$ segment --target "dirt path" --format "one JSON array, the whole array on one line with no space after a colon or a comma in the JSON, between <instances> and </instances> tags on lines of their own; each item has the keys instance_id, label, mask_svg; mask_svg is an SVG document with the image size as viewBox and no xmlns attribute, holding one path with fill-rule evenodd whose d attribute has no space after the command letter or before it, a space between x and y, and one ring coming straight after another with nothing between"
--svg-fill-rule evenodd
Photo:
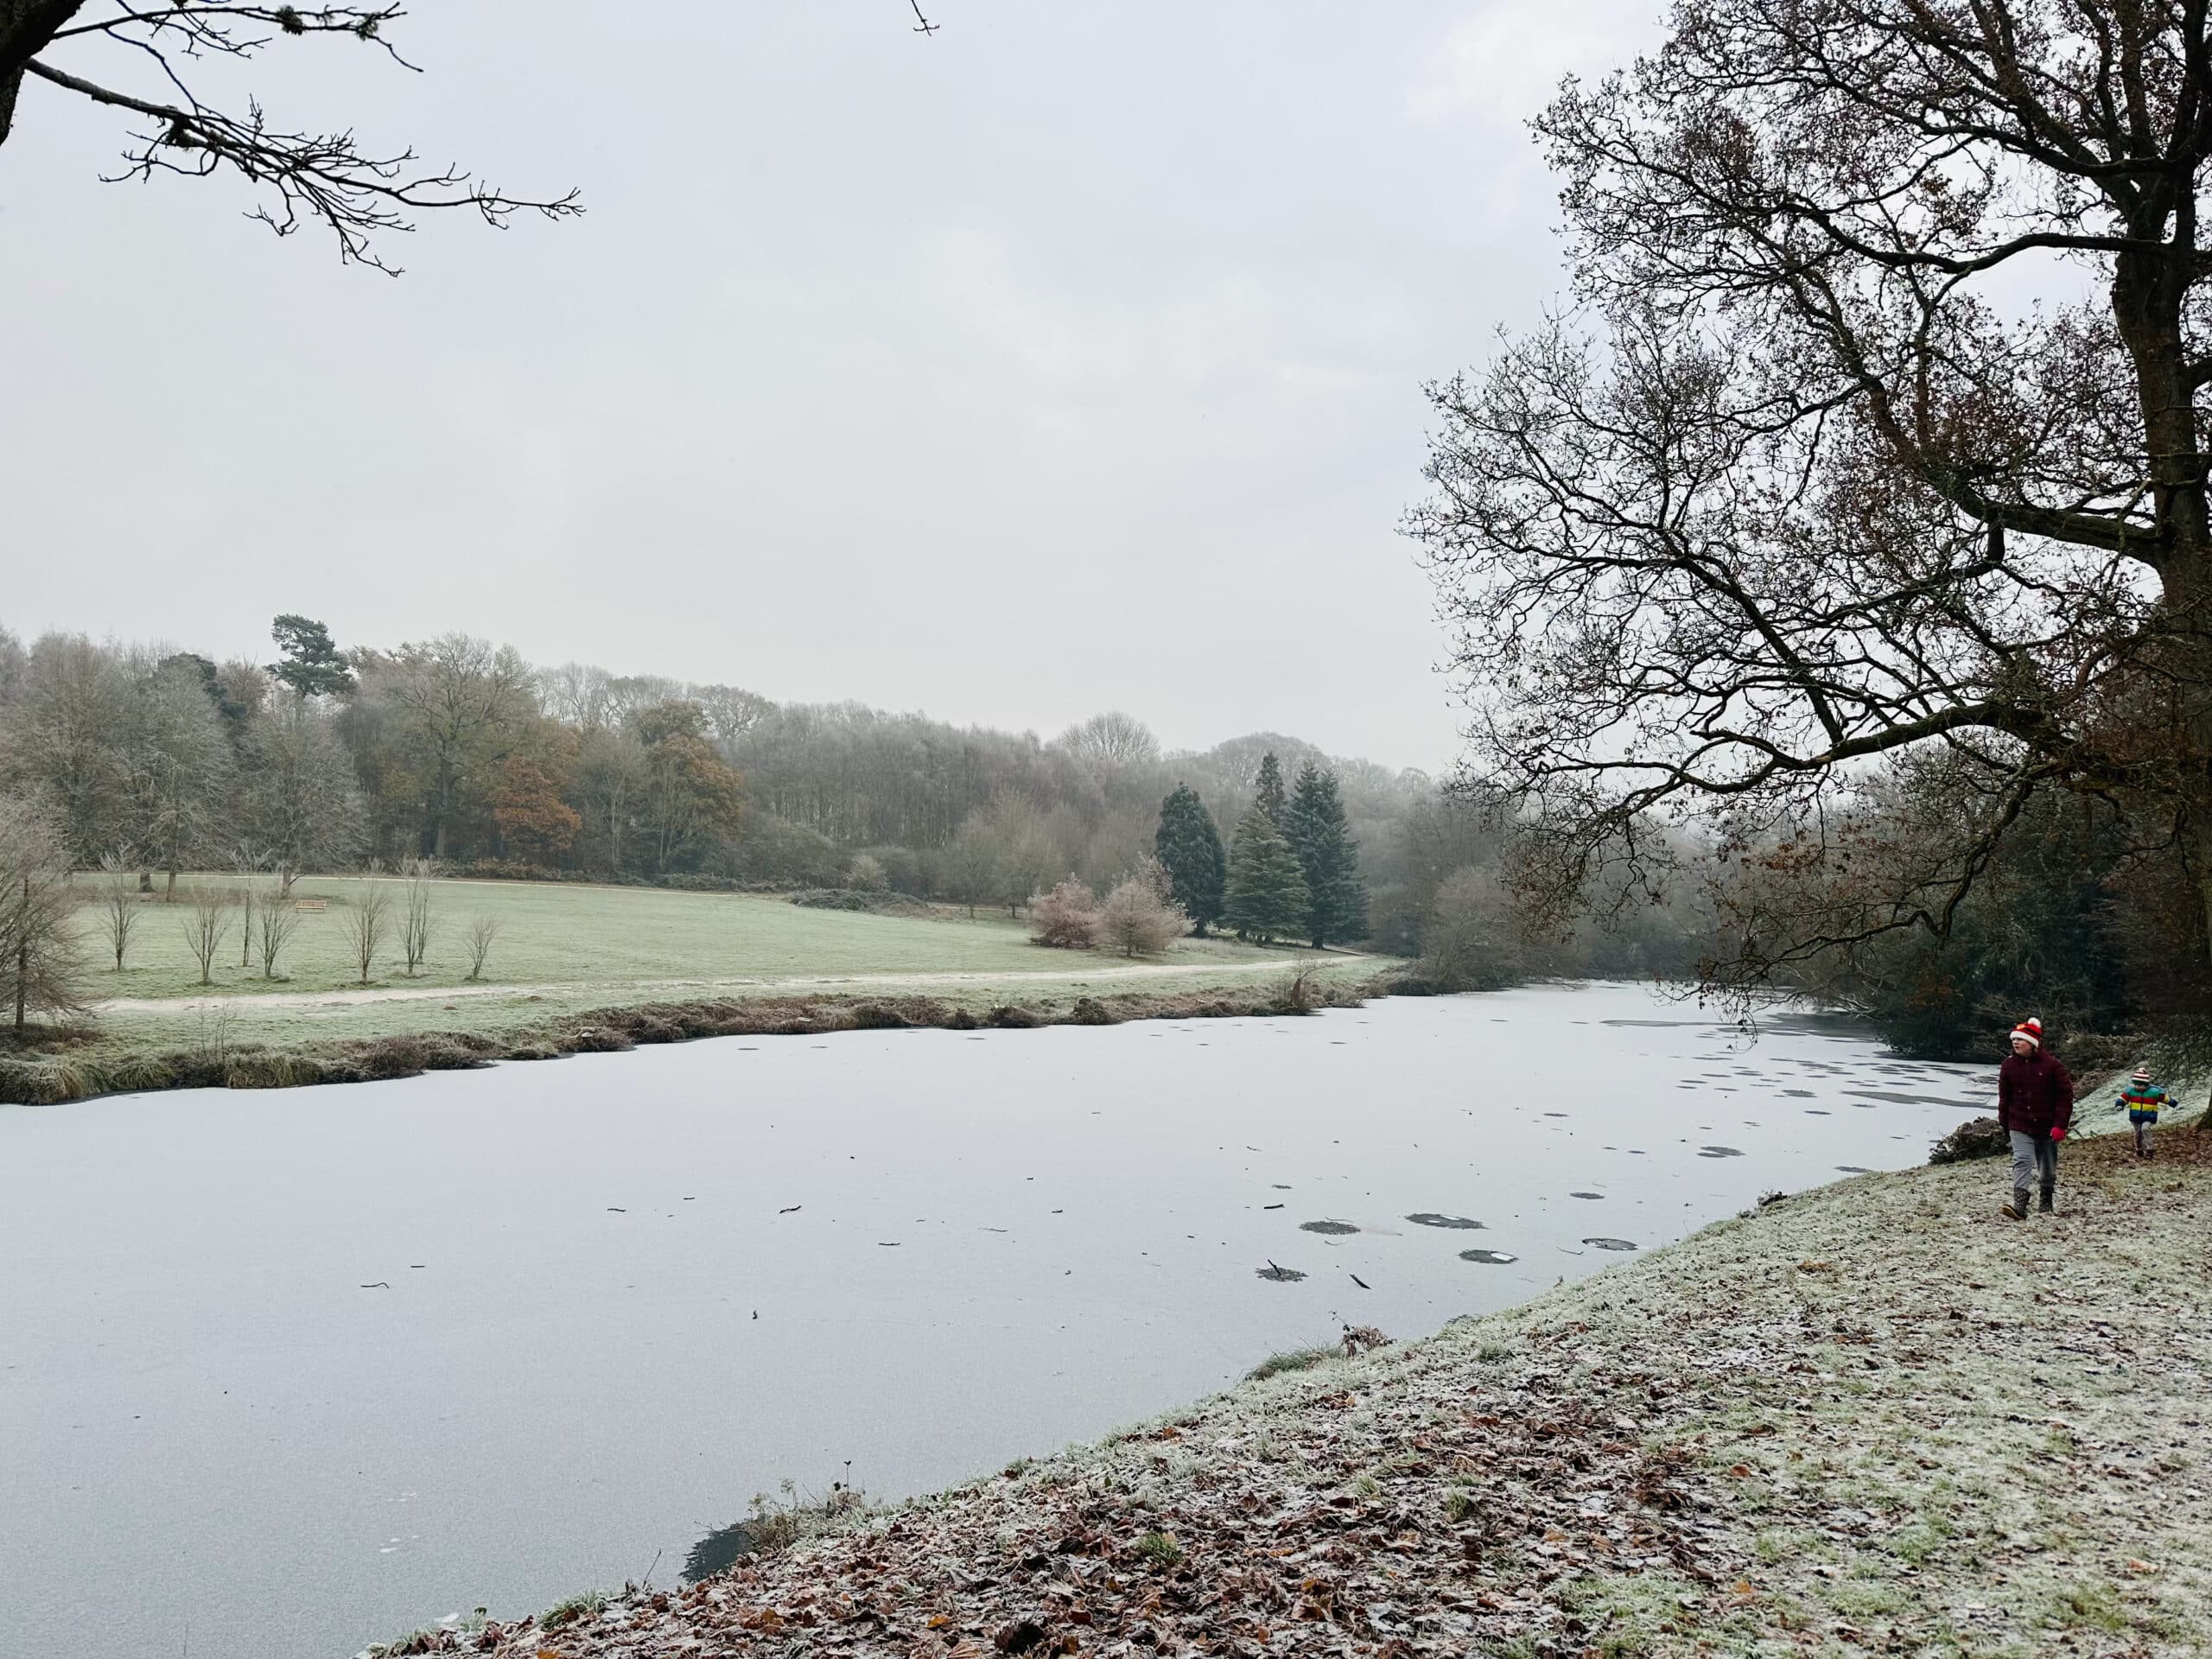
<instances>
[{"instance_id":1,"label":"dirt path","mask_svg":"<svg viewBox=\"0 0 2212 1659\"><path fill-rule=\"evenodd\" d=\"M883 1512L693 1586L626 1593L485 1629L423 1632L395 1652L486 1651L510 1659L647 1659L653 1656L1012 1655L1463 1656L1948 1654L2173 1659L2212 1651L2212 1345L2203 1241L2212 1226L2212 1147L2177 1130L2157 1165L2135 1163L2113 1137L2069 1151L2058 1216L2014 1224L1996 1216L2004 1169L1985 1162L1856 1179L1779 1203L1515 1310L1452 1324L1434 1338L1243 1387L1148 1427Z\"/></svg>"},{"instance_id":2,"label":"dirt path","mask_svg":"<svg viewBox=\"0 0 2212 1659\"><path fill-rule=\"evenodd\" d=\"M598 982L497 983L439 987L390 987L294 993L232 994L199 997L111 999L92 1005L95 1012L189 1012L222 1007L245 1013L258 1007L341 1007L377 1003L494 996L595 995L607 993L658 994L674 990L769 992L834 990L840 988L886 988L903 990L983 984L1029 985L1100 981L1146 981L1211 974L1244 975L1287 971L1306 958L1279 958L1263 962L1190 964L1165 963L1038 971L893 973L840 976L696 977ZM1328 965L1380 959L1355 953L1333 953L1319 960Z\"/></svg>"}]
</instances>

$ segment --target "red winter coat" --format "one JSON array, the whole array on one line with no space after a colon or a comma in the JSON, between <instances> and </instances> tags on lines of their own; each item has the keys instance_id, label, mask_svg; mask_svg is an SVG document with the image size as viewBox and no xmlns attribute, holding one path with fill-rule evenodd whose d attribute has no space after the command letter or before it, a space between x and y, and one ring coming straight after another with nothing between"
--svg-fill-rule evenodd
<instances>
[{"instance_id":1,"label":"red winter coat","mask_svg":"<svg viewBox=\"0 0 2212 1659\"><path fill-rule=\"evenodd\" d=\"M1999 1077L1999 1122L2001 1128L2047 1138L2051 1128L2070 1128L2074 1101L2074 1083L2066 1067L2057 1058L2038 1049L2027 1055L2009 1054L2001 1064Z\"/></svg>"}]
</instances>

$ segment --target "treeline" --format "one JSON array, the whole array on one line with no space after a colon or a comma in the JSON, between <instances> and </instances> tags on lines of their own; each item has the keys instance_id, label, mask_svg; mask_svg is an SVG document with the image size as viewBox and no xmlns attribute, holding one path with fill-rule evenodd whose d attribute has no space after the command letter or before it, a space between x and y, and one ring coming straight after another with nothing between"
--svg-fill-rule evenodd
<instances>
[{"instance_id":1,"label":"treeline","mask_svg":"<svg viewBox=\"0 0 2212 1659\"><path fill-rule=\"evenodd\" d=\"M1193 922L1261 938L1357 943L1418 955L1446 880L1467 869L1495 870L1500 842L1478 807L1443 793L1426 774L1334 757L1285 734L1257 733L1199 752L1166 753L1140 721L1109 712L1046 739L849 704L780 704L738 687L611 673L586 664L536 668L512 650L458 633L384 648L341 645L318 620L288 614L275 622L273 662L259 664L53 632L27 643L0 628L0 790L37 805L76 868L123 861L168 886L182 868L400 868L425 857L456 872L683 885L830 888L881 886L923 900L1017 909L1069 879L1105 894L1152 856L1178 874L1176 897ZM1184 841L1212 836L1219 880L1199 883ZM1569 966L1612 961L1600 939Z\"/></svg>"}]
</instances>

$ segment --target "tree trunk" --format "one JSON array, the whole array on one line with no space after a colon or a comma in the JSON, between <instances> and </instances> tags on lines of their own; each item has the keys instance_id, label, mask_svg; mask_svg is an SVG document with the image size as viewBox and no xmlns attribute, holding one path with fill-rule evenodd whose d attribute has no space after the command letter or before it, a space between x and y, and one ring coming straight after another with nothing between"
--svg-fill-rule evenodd
<instances>
[{"instance_id":1,"label":"tree trunk","mask_svg":"<svg viewBox=\"0 0 2212 1659\"><path fill-rule=\"evenodd\" d=\"M164 903L174 904L175 900L178 874L176 868L171 867L167 871L167 880Z\"/></svg>"},{"instance_id":2,"label":"tree trunk","mask_svg":"<svg viewBox=\"0 0 2212 1659\"><path fill-rule=\"evenodd\" d=\"M14 1016L14 1031L19 1041L25 1031L26 1022L29 969L28 934L29 924L30 878L27 873L22 880L22 908L18 928L18 941Z\"/></svg>"}]
</instances>

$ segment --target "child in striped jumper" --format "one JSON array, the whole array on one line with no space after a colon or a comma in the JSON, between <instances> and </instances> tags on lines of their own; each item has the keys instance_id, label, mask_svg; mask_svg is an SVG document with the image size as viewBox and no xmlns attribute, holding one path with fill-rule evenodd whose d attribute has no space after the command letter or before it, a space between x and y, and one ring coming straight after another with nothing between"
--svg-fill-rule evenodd
<instances>
[{"instance_id":1,"label":"child in striped jumper","mask_svg":"<svg viewBox=\"0 0 2212 1659\"><path fill-rule=\"evenodd\" d=\"M2118 1098L2119 1106L2125 1109L2133 1132L2136 1156L2146 1160L2153 1158L2152 1133L2161 1108L2174 1103L2163 1089L2155 1084L2148 1069L2137 1069Z\"/></svg>"}]
</instances>

